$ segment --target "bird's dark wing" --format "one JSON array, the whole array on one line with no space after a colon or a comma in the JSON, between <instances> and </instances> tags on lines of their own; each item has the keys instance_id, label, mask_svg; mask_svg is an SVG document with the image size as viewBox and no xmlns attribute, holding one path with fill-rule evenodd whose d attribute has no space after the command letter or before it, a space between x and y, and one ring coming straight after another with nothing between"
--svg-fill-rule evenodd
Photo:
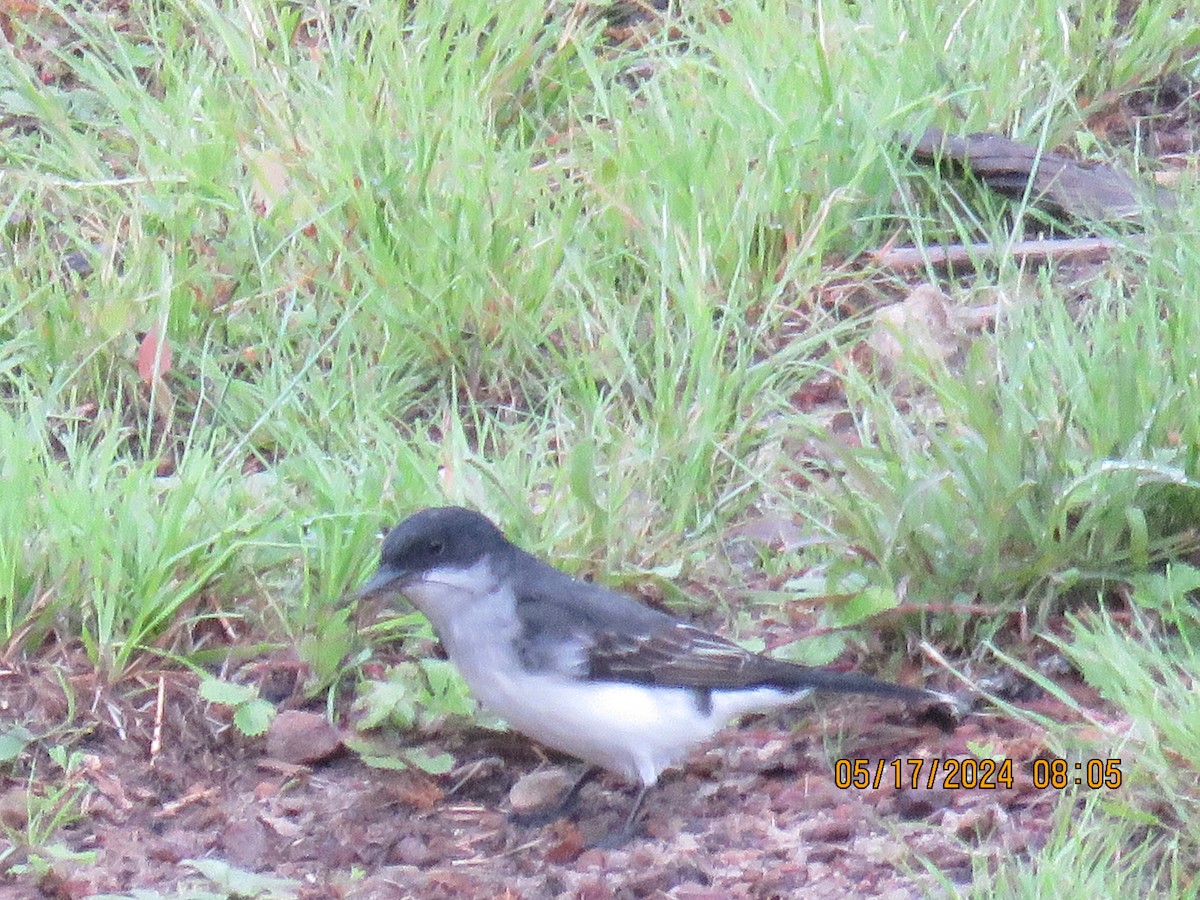
<instances>
[{"instance_id":1,"label":"bird's dark wing","mask_svg":"<svg viewBox=\"0 0 1200 900\"><path fill-rule=\"evenodd\" d=\"M627 596L587 582L580 581L530 558L527 562L540 564L536 577L528 577L520 580L538 585L537 589L519 594L515 599L520 630L515 639L515 649L522 663L536 671L555 671L581 678L593 677L590 657L601 635L619 636L632 641L638 634L650 634L674 622L670 616L646 606Z\"/></svg>"},{"instance_id":2,"label":"bird's dark wing","mask_svg":"<svg viewBox=\"0 0 1200 900\"><path fill-rule=\"evenodd\" d=\"M544 589L517 597L517 613L522 627L515 644L522 663L536 670L560 672L587 679L708 690L766 687L890 695L909 700L929 699L930 693L857 674L807 667L753 653L734 643L645 606L628 596L552 571L560 578L541 578Z\"/></svg>"},{"instance_id":3,"label":"bird's dark wing","mask_svg":"<svg viewBox=\"0 0 1200 900\"><path fill-rule=\"evenodd\" d=\"M588 653L589 678L692 688L727 689L779 684L785 680L791 687L795 673L791 664L754 654L725 639L679 621L666 621L650 632L606 631L598 634Z\"/></svg>"},{"instance_id":4,"label":"bird's dark wing","mask_svg":"<svg viewBox=\"0 0 1200 900\"><path fill-rule=\"evenodd\" d=\"M682 622L672 620L669 626L663 627L646 636L607 633L600 636L589 651L590 678L712 690L768 687L786 690L806 690L883 695L912 701L932 699L934 695L925 689L909 687L855 673L810 667L753 653L723 638Z\"/></svg>"}]
</instances>

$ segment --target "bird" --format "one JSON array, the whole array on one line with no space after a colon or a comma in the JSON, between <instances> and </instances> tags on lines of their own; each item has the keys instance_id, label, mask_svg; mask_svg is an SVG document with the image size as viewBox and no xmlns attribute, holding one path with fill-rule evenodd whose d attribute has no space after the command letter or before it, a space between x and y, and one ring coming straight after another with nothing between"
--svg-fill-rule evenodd
<instances>
[{"instance_id":1,"label":"bird","mask_svg":"<svg viewBox=\"0 0 1200 900\"><path fill-rule=\"evenodd\" d=\"M740 715L791 705L817 691L877 695L953 710L953 697L932 690L905 686L858 674L805 666L753 652L622 593L573 577L513 544L489 518L465 507L424 508L401 521L383 540L378 569L359 591L359 599L391 599L403 595L429 620L447 655L477 700L517 731L588 764L583 773L551 811L551 818L571 808L584 785L605 770L639 785L633 806L608 844L619 845L636 833L645 799L663 771Z\"/></svg>"}]
</instances>

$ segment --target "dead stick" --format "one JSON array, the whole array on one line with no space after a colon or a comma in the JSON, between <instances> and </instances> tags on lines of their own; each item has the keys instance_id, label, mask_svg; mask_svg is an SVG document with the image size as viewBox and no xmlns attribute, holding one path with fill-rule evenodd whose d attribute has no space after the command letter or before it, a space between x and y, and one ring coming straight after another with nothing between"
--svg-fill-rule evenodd
<instances>
[{"instance_id":1,"label":"dead stick","mask_svg":"<svg viewBox=\"0 0 1200 900\"><path fill-rule=\"evenodd\" d=\"M990 243L958 244L940 247L912 247L886 248L871 254L874 263L898 271L918 269L927 265L942 268L952 265L974 267L977 262L994 260L1006 256L1025 262L1040 262L1060 258L1073 258L1085 261L1099 261L1107 258L1122 245L1114 239L1100 238L1079 238L1073 239L1021 241L1005 247Z\"/></svg>"},{"instance_id":2,"label":"dead stick","mask_svg":"<svg viewBox=\"0 0 1200 900\"><path fill-rule=\"evenodd\" d=\"M158 686L154 726L149 750L151 760L155 759L161 750L162 730L164 706L164 679L161 674L158 679Z\"/></svg>"},{"instance_id":3,"label":"dead stick","mask_svg":"<svg viewBox=\"0 0 1200 900\"><path fill-rule=\"evenodd\" d=\"M900 604L879 613L899 614L924 613L936 614L949 613L984 615L1006 614L1004 610L984 604ZM847 630L851 626L835 625L812 627L800 634L793 633L766 640L765 650L772 651L797 641L819 637Z\"/></svg>"}]
</instances>

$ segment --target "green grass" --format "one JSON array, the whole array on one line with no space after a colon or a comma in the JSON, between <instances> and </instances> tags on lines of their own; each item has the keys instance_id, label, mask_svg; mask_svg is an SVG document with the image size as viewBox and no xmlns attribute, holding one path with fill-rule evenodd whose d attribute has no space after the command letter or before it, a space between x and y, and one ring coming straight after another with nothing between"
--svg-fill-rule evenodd
<instances>
[{"instance_id":1,"label":"green grass","mask_svg":"<svg viewBox=\"0 0 1200 900\"><path fill-rule=\"evenodd\" d=\"M1193 897L1199 887L1194 876L1200 848L1200 773L1193 750L1200 735L1200 710L1193 684L1200 662L1200 618L1193 599L1200 584L1200 571L1189 565L1177 565L1136 579L1129 600L1130 623L1119 624L1104 606L1071 617L1071 635L1053 641L1112 707L1100 715L1081 707L1052 681L1014 662L1026 674L1073 710L1082 726L1042 721L1055 752L1068 761L1118 760L1123 784L1117 789L1089 790L1067 784L1057 810L1055 828L1030 859L980 858L970 896L1058 897L1133 896Z\"/></svg>"},{"instance_id":2,"label":"green grass","mask_svg":"<svg viewBox=\"0 0 1200 900\"><path fill-rule=\"evenodd\" d=\"M920 409L902 409L866 377L855 384L865 451L837 452L846 474L830 498L842 531L853 533L878 566L876 574L884 586L919 572L921 580L909 589L909 599L929 602L948 597L1030 612L1039 626L1073 597L1122 583L1136 573L1197 549L1197 536L1188 525L1200 510L1200 485L1197 481L1196 372L1200 320L1187 287L1198 262L1190 240L1182 235L1162 240L1164 256L1153 262L1130 255L1090 288L1087 308L1071 313L1046 279L1010 284L1017 301L998 315L995 344L972 346L960 377L921 364L915 373L930 390Z\"/></svg>"},{"instance_id":3,"label":"green grass","mask_svg":"<svg viewBox=\"0 0 1200 900\"><path fill-rule=\"evenodd\" d=\"M1064 801L1055 815L1055 826L1046 844L1030 859L1000 859L994 872L985 865L978 866L972 889L951 894L964 897L1066 898L1072 900L1100 897L1140 896L1183 897L1193 890L1187 861L1179 860L1171 839L1139 827L1113 827L1114 817L1106 813L1097 795Z\"/></svg>"},{"instance_id":4,"label":"green grass","mask_svg":"<svg viewBox=\"0 0 1200 900\"><path fill-rule=\"evenodd\" d=\"M861 591L858 604L829 604L826 621L846 625L893 606L983 605L997 612L900 619L948 647L970 647L1024 612L1035 628L1196 550L1200 266L1193 233L1195 193L1185 188L1178 223L1154 224L1072 302L1072 285L1001 263L955 285L955 305L999 302L994 333L972 333L961 367L912 353L901 365L905 388L854 361L868 324L827 303L832 261L857 258L894 237L923 244L987 238L1002 246L1025 235L1001 203L916 169L894 149L898 131L1000 129L1032 143L1089 147L1085 115L1170 70L1195 78L1200 21L1184 2L1145 3L1123 24L1115 0L1029 1L1018 17L994 4L734 2L729 24L714 25L715 3L690 7L686 49L663 35L636 51L606 47L599 22L538 1L293 5L196 1L115 14L66 4L15 26L19 51L0 59L0 108L25 117L0 144L0 650L13 659L77 641L109 682L162 660L210 667L228 650L206 643L205 620L243 618L253 643L296 643L315 668L314 691L337 679L350 646L341 600L374 564L379 529L424 504L464 502L499 518L517 541L575 570L658 587L685 604L674 583L717 598L741 624L747 586L768 606ZM814 540L798 552L744 563L727 554L729 530L764 509L801 517ZM834 372L861 440L836 440L796 394ZM154 327L169 338L174 367L151 388L137 376L138 343ZM1180 859L1195 855L1194 823L1176 841ZM1138 640L1114 628L1104 638L1120 648ZM843 643L798 649L828 658ZM764 573L788 582L763 592ZM1196 821L1186 803L1172 821ZM1148 706L1148 728L1166 713Z\"/></svg>"}]
</instances>

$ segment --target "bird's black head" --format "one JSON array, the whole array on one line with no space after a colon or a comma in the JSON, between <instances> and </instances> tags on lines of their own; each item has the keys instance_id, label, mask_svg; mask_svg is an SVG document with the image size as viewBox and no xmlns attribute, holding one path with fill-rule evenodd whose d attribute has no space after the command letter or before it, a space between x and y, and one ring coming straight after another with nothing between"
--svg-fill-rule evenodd
<instances>
[{"instance_id":1,"label":"bird's black head","mask_svg":"<svg viewBox=\"0 0 1200 900\"><path fill-rule=\"evenodd\" d=\"M478 563L486 554L511 546L497 527L482 514L460 507L427 508L406 518L389 533L383 542L379 569L360 591L362 598L395 594L435 569L467 570Z\"/></svg>"}]
</instances>

